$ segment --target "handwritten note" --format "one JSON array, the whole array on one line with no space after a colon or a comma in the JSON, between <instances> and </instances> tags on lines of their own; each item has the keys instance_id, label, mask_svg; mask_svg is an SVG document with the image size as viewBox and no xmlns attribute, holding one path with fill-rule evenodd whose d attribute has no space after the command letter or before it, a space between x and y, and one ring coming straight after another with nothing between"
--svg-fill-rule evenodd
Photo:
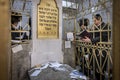
<instances>
[{"instance_id":1,"label":"handwritten note","mask_svg":"<svg viewBox=\"0 0 120 80\"><path fill-rule=\"evenodd\" d=\"M65 41L65 48L71 48L71 41Z\"/></svg>"},{"instance_id":2,"label":"handwritten note","mask_svg":"<svg viewBox=\"0 0 120 80\"><path fill-rule=\"evenodd\" d=\"M16 53L22 50L23 50L23 49L22 45L18 45L12 48L13 53Z\"/></svg>"}]
</instances>

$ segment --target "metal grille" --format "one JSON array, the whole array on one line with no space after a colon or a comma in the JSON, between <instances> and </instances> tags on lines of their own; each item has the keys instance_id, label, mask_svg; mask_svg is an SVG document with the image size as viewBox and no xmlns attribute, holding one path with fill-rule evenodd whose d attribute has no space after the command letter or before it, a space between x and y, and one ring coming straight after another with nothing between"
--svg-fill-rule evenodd
<instances>
[{"instance_id":1,"label":"metal grille","mask_svg":"<svg viewBox=\"0 0 120 80\"><path fill-rule=\"evenodd\" d=\"M112 50L112 43L110 42L102 42L98 43L95 45L94 45L91 43L87 43L79 41L76 41L76 46L77 50L76 57L76 63L78 66L79 64L82 69L83 73L87 72L87 76L91 77L95 79L95 75L96 73L94 72L100 73L100 76L104 75L103 76L107 77L107 80L110 80L112 76L110 75L112 75L111 71L113 63L112 60L112 52L111 54ZM100 77L100 80L103 80L102 77Z\"/></svg>"},{"instance_id":2,"label":"metal grille","mask_svg":"<svg viewBox=\"0 0 120 80\"><path fill-rule=\"evenodd\" d=\"M28 43L31 38L31 28L32 30L31 25L31 17L30 19L32 1L30 0L11 0L11 42L13 44L14 44L18 43L16 44L21 43ZM13 30L13 26L12 25L13 25L13 21L16 22L17 26L16 24L16 29L14 28Z\"/></svg>"},{"instance_id":3,"label":"metal grille","mask_svg":"<svg viewBox=\"0 0 120 80\"><path fill-rule=\"evenodd\" d=\"M95 33L98 32L100 33L100 42L96 43L97 44L83 42L79 40L75 40L75 42L76 50L75 48L76 54L75 52L76 60L76 65L80 66L82 68L81 70L88 76L93 79L95 79L96 75L96 73L100 75L99 76L100 80L102 80L106 78L107 80L111 80L112 78L112 64L113 66L112 57L112 34L111 36L112 30L112 17L110 15L113 13L110 10L112 6L112 0L81 0L77 2L78 3L78 7L76 7L76 13L74 10L72 13L72 8L70 13L70 8L69 10L66 8L64 9L68 15L66 15L66 17L64 19L69 22L69 21L74 19L73 23L74 25L74 35L75 35L79 28L78 29L77 23L76 23L78 19L87 17L88 18L90 19L90 23L92 23L93 24L88 26L88 30L92 35L93 39L95 37ZM99 26L101 27L97 29L95 29L95 24L94 26L92 18L96 12L102 14L103 19L107 25L106 24L107 28ZM105 32L107 33L107 41L102 41L102 33ZM65 27L65 34L67 30L66 29L71 27L66 23ZM76 1L78 0L73 0L72 2L76 3ZM64 0L66 1L66 5L69 0ZM74 13L72 16L69 15L73 13ZM76 36L73 38L76 39ZM64 11L63 12L64 14Z\"/></svg>"},{"instance_id":4,"label":"metal grille","mask_svg":"<svg viewBox=\"0 0 120 80\"><path fill-rule=\"evenodd\" d=\"M29 15L27 16L22 16L21 13L12 12L11 19L11 43L13 44L24 43L28 43L29 41L30 39L31 41L31 30L30 21L29 23L30 19ZM21 19L19 22L18 19L21 18ZM13 26L16 24L17 24L15 27ZM13 23L13 21L16 22L16 23Z\"/></svg>"}]
</instances>

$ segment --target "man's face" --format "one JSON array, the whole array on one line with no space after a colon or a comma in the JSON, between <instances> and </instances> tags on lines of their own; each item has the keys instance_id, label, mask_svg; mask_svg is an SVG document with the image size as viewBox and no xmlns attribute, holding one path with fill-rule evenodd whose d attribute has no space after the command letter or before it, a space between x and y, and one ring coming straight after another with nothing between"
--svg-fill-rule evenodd
<instances>
[{"instance_id":1,"label":"man's face","mask_svg":"<svg viewBox=\"0 0 120 80\"><path fill-rule=\"evenodd\" d=\"M94 23L95 25L99 25L101 22L101 20L96 20L98 19L94 18Z\"/></svg>"},{"instance_id":2,"label":"man's face","mask_svg":"<svg viewBox=\"0 0 120 80\"><path fill-rule=\"evenodd\" d=\"M81 27L82 31L83 30L87 27L83 25Z\"/></svg>"},{"instance_id":3,"label":"man's face","mask_svg":"<svg viewBox=\"0 0 120 80\"><path fill-rule=\"evenodd\" d=\"M15 22L14 25L17 26L18 24L18 22Z\"/></svg>"}]
</instances>

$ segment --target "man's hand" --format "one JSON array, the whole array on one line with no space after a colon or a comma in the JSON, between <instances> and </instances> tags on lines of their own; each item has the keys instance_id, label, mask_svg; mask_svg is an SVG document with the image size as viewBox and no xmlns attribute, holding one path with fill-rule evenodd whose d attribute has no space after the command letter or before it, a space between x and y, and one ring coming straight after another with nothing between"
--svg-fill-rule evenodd
<instances>
[{"instance_id":1,"label":"man's hand","mask_svg":"<svg viewBox=\"0 0 120 80\"><path fill-rule=\"evenodd\" d=\"M86 35L84 39L82 39L82 41L87 42L91 42L90 37L89 39Z\"/></svg>"}]
</instances>

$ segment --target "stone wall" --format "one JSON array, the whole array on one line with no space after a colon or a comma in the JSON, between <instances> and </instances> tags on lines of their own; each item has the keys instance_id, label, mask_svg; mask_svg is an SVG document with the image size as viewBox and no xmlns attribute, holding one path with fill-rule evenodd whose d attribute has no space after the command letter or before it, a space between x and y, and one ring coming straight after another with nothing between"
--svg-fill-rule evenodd
<instances>
[{"instance_id":1,"label":"stone wall","mask_svg":"<svg viewBox=\"0 0 120 80\"><path fill-rule=\"evenodd\" d=\"M12 80L29 80L28 73L29 68L30 70L31 64L31 60L29 52L30 52L31 46L30 44L22 44L21 43L23 50L20 51L15 53L12 53Z\"/></svg>"},{"instance_id":2,"label":"stone wall","mask_svg":"<svg viewBox=\"0 0 120 80\"><path fill-rule=\"evenodd\" d=\"M63 58L62 45L62 1L60 0L56 0L57 5L59 9L59 38L57 39L38 39L37 36L37 4L39 4L40 0L33 0L32 3L33 1L32 12L32 27L33 25L32 32L32 36L33 42L32 40L33 46L33 47L31 59L31 66L36 66L34 65L45 63L49 61L54 61L63 62ZM49 1L51 0L47 0Z\"/></svg>"}]
</instances>

